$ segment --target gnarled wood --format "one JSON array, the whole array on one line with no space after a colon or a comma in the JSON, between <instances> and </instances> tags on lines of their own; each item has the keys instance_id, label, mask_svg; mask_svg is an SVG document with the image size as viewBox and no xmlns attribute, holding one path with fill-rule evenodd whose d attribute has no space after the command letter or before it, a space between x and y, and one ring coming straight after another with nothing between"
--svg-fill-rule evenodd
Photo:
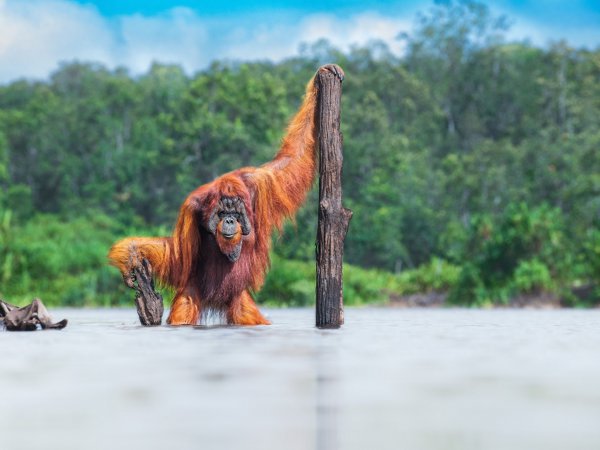
<instances>
[{"instance_id":1,"label":"gnarled wood","mask_svg":"<svg viewBox=\"0 0 600 450\"><path fill-rule=\"evenodd\" d=\"M4 324L8 331L35 331L39 324L42 329L63 329L68 323L66 319L61 320L60 322L54 323L48 311L40 299L35 298L30 305L23 307L18 307L4 301L0 300L0 325Z\"/></svg>"},{"instance_id":2,"label":"gnarled wood","mask_svg":"<svg viewBox=\"0 0 600 450\"><path fill-rule=\"evenodd\" d=\"M352 215L351 211L342 206L342 196L341 177L343 160L342 147L343 140L340 130L340 105L344 72L336 65L337 71L320 71L317 78L318 88L318 117L320 160L319 169L319 206L316 256L317 260L316 315L316 326L320 328L338 328L344 323L342 274L344 241Z\"/></svg>"},{"instance_id":3,"label":"gnarled wood","mask_svg":"<svg viewBox=\"0 0 600 450\"><path fill-rule=\"evenodd\" d=\"M132 271L132 275L135 281L135 302L139 318L142 325L147 326L155 326L161 324L164 310L163 299L160 293L157 292L154 287L154 281L152 275L152 269L147 259L143 258L134 267Z\"/></svg>"}]
</instances>

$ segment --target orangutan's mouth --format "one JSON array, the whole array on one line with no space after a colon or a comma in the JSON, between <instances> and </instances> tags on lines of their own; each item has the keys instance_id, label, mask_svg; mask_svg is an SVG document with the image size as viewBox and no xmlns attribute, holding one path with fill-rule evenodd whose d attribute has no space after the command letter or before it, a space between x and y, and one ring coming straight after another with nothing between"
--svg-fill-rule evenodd
<instances>
[{"instance_id":1,"label":"orangutan's mouth","mask_svg":"<svg viewBox=\"0 0 600 450\"><path fill-rule=\"evenodd\" d=\"M232 263L237 261L239 258L241 254L242 246L242 242L240 239L240 241L233 250L232 252L225 255L228 259Z\"/></svg>"}]
</instances>

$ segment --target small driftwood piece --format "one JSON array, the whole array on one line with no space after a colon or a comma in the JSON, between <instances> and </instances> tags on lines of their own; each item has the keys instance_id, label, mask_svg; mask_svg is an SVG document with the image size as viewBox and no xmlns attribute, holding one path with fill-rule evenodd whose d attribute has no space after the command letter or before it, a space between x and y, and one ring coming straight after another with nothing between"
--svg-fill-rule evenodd
<instances>
[{"instance_id":1,"label":"small driftwood piece","mask_svg":"<svg viewBox=\"0 0 600 450\"><path fill-rule=\"evenodd\" d=\"M316 326L320 328L338 328L344 323L343 305L342 276L344 241L353 212L342 206L342 192L341 179L343 158L342 149L343 140L340 130L340 108L344 71L337 65L328 65L321 69L317 78L318 88L318 116L320 160L319 165L319 202L318 225L316 249L317 267L316 310Z\"/></svg>"},{"instance_id":2,"label":"small driftwood piece","mask_svg":"<svg viewBox=\"0 0 600 450\"><path fill-rule=\"evenodd\" d=\"M132 271L131 276L134 283L133 287L136 293L135 300L137 311L141 324L145 326L156 326L161 324L164 309L162 296L155 289L151 266L149 262L146 258L139 258L137 254L132 255L140 262L133 265L134 269Z\"/></svg>"},{"instance_id":3,"label":"small driftwood piece","mask_svg":"<svg viewBox=\"0 0 600 450\"><path fill-rule=\"evenodd\" d=\"M48 311L40 299L36 298L31 304L24 307L18 307L0 299L0 325L2 322L8 331L35 331L39 324L42 329L63 329L68 323L66 318L54 324L52 318Z\"/></svg>"}]
</instances>

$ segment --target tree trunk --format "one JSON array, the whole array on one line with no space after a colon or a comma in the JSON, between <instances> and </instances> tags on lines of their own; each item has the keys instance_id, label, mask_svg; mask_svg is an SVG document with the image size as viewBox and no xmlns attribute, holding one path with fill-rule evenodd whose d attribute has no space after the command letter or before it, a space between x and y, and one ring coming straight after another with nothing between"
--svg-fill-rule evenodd
<instances>
[{"instance_id":1,"label":"tree trunk","mask_svg":"<svg viewBox=\"0 0 600 450\"><path fill-rule=\"evenodd\" d=\"M344 322L343 306L342 277L344 241L352 214L350 210L342 207L342 195L341 178L343 158L342 151L342 136L340 130L340 107L343 73L340 68L338 76L330 70L320 70L317 78L318 88L318 119L320 160L319 169L319 206L316 250L317 268L316 303L316 326L320 328L339 328Z\"/></svg>"}]
</instances>

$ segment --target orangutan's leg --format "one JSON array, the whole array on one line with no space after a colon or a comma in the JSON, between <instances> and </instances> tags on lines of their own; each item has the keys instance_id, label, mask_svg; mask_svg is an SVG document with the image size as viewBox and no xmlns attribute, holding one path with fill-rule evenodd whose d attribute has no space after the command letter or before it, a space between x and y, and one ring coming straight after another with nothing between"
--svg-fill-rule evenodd
<instances>
[{"instance_id":1,"label":"orangutan's leg","mask_svg":"<svg viewBox=\"0 0 600 450\"><path fill-rule=\"evenodd\" d=\"M185 293L176 295L173 301L167 323L170 325L197 325L200 317L200 304L199 299L193 297L188 290Z\"/></svg>"},{"instance_id":2,"label":"orangutan's leg","mask_svg":"<svg viewBox=\"0 0 600 450\"><path fill-rule=\"evenodd\" d=\"M248 291L244 290L232 303L227 312L227 320L228 324L241 325L269 325L270 323L261 313Z\"/></svg>"}]
</instances>

